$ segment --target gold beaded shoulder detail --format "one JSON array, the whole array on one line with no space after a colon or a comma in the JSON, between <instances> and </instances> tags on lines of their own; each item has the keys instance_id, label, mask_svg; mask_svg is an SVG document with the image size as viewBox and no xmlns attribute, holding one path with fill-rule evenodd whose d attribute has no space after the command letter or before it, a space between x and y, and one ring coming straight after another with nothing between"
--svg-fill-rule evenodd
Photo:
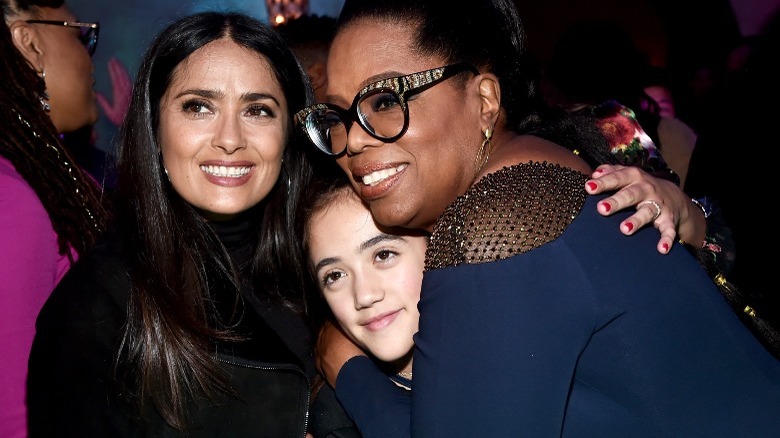
<instances>
[{"instance_id":1,"label":"gold beaded shoulder detail","mask_svg":"<svg viewBox=\"0 0 780 438\"><path fill-rule=\"evenodd\" d=\"M507 167L485 176L449 206L436 223L426 254L425 271L462 264L475 264L504 259L541 246L558 238L580 212L587 196L583 186L588 176L571 169L552 164L534 162Z\"/></svg>"}]
</instances>

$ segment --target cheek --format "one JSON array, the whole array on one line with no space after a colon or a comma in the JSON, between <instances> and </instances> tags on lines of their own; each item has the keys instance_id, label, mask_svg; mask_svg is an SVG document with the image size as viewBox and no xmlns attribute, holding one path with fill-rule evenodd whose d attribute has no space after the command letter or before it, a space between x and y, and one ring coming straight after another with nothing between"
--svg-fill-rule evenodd
<instances>
[{"instance_id":1,"label":"cheek","mask_svg":"<svg viewBox=\"0 0 780 438\"><path fill-rule=\"evenodd\" d=\"M417 303L420 298L422 279L422 270L415 270L413 271L409 270L404 277L406 280L398 284L403 288L402 292L403 298L410 303Z\"/></svg>"},{"instance_id":2,"label":"cheek","mask_svg":"<svg viewBox=\"0 0 780 438\"><path fill-rule=\"evenodd\" d=\"M275 133L270 136L266 136L266 141L261 146L260 153L270 161L281 165L286 143L286 136L282 133Z\"/></svg>"},{"instance_id":3,"label":"cheek","mask_svg":"<svg viewBox=\"0 0 780 438\"><path fill-rule=\"evenodd\" d=\"M343 172L348 175L349 175L348 164L348 159L346 155L336 160L336 163L341 170ZM332 159L328 157L327 157L324 159Z\"/></svg>"},{"instance_id":4,"label":"cheek","mask_svg":"<svg viewBox=\"0 0 780 438\"><path fill-rule=\"evenodd\" d=\"M64 105L76 112L88 111L92 108L84 108L83 106L93 100L92 83L91 64L82 62L81 60L69 59L60 59L55 71L47 71L47 78L53 75L54 86L57 92L59 100L58 105Z\"/></svg>"},{"instance_id":5,"label":"cheek","mask_svg":"<svg viewBox=\"0 0 780 438\"><path fill-rule=\"evenodd\" d=\"M346 326L345 329L349 329L349 324L354 313L354 303L349 293L331 293L322 294L323 295L327 304L336 318L342 326Z\"/></svg>"},{"instance_id":6,"label":"cheek","mask_svg":"<svg viewBox=\"0 0 780 438\"><path fill-rule=\"evenodd\" d=\"M165 114L160 119L158 138L159 144L164 166L171 172L176 171L176 168L189 156L196 153L186 146L196 144L192 137L192 132L183 128L178 124L170 119L166 119Z\"/></svg>"}]
</instances>

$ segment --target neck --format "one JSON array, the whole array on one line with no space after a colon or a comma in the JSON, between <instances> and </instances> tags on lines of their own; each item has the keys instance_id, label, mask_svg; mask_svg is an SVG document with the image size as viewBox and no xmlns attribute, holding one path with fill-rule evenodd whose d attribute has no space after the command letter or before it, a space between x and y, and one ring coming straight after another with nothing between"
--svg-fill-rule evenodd
<instances>
[{"instance_id":1,"label":"neck","mask_svg":"<svg viewBox=\"0 0 780 438\"><path fill-rule=\"evenodd\" d=\"M395 373L403 376L409 379L412 372L413 362L413 355L414 347L411 351L404 356L390 363L391 367L390 370L395 370Z\"/></svg>"}]
</instances>

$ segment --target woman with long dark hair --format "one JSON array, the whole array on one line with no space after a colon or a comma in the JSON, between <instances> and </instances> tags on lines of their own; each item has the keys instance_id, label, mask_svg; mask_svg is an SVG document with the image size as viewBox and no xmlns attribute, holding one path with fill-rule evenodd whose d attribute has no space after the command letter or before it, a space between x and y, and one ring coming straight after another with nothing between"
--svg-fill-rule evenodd
<instances>
[{"instance_id":1,"label":"woman with long dark hair","mask_svg":"<svg viewBox=\"0 0 780 438\"><path fill-rule=\"evenodd\" d=\"M292 221L310 169L293 129L292 114L313 100L304 72L276 32L246 14L206 12L178 19L161 32L144 55L136 80L128 115L121 130L116 228L109 231L108 240L82 259L51 296L41 312L30 361L29 395L31 430L33 436L304 436L317 421L309 421L309 382L315 373L306 325L302 317L301 272L296 270L293 240L299 233Z\"/></svg>"}]
</instances>

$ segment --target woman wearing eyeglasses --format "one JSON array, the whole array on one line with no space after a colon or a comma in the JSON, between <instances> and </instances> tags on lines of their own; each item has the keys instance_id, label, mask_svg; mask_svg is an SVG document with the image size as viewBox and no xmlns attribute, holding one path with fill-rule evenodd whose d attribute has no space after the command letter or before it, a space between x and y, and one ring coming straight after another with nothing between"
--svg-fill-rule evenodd
<instances>
[{"instance_id":1,"label":"woman wearing eyeglasses","mask_svg":"<svg viewBox=\"0 0 780 438\"><path fill-rule=\"evenodd\" d=\"M70 152L61 143L58 134L75 130L96 122L98 114L93 89L91 53L97 41L97 24L74 23L75 17L62 1L18 1L0 0L4 25L0 31L0 77L4 78L0 90L0 195L0 280L0 346L0 437L27 437L25 393L28 358L35 330L35 320L41 307L55 286L80 256L95 243L104 228L107 215L98 186L77 164Z\"/></svg>"},{"instance_id":2,"label":"woman wearing eyeglasses","mask_svg":"<svg viewBox=\"0 0 780 438\"><path fill-rule=\"evenodd\" d=\"M45 82L48 98L43 96L53 123L60 133L67 133L95 123L98 118L98 111L94 89L93 66L91 56L96 48L99 28L98 23L84 23L76 17L63 1L50 1L0 0L6 13L6 23L10 30L16 47Z\"/></svg>"},{"instance_id":3,"label":"woman wearing eyeglasses","mask_svg":"<svg viewBox=\"0 0 780 438\"><path fill-rule=\"evenodd\" d=\"M419 304L420 323L415 342L411 403L370 359L341 340L339 349L327 349L334 330L321 337L322 368L344 406L366 437L534 436L776 436L780 406L780 362L765 349L741 321L695 259L677 243L664 255L651 248L657 237L651 228L638 230L632 239L618 238L613 230L629 216L625 211L603 219L596 211L604 196L589 196L584 189L592 170L580 156L533 133L547 122L525 59L524 31L511 0L474 1L466 14L445 0L346 0L328 57L328 101L297 113L299 122L317 148L334 158L379 224L431 231ZM654 200L634 214L648 222L669 206ZM588 154L592 145L583 141L580 154ZM392 317L376 328L394 327Z\"/></svg>"}]
</instances>

